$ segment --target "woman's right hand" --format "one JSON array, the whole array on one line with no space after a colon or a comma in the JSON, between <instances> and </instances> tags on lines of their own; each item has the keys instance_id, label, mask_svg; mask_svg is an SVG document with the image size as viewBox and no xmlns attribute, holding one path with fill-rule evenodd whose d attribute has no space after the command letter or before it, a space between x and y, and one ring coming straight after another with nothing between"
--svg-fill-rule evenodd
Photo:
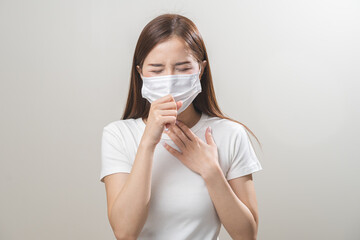
<instances>
[{"instance_id":1,"label":"woman's right hand","mask_svg":"<svg viewBox=\"0 0 360 240\"><path fill-rule=\"evenodd\" d=\"M146 127L144 131L142 138L146 143L154 147L159 143L163 132L165 128L166 128L171 124L175 124L177 117L177 111L182 105L182 101L175 102L175 100L171 94L169 94L156 100L152 102L149 113L146 123Z\"/></svg>"}]
</instances>

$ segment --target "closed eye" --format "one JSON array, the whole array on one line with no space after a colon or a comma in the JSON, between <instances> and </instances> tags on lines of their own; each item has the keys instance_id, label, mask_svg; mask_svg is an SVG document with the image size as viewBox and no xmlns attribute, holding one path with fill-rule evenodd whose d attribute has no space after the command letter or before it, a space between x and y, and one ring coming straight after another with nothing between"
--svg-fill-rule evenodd
<instances>
[{"instance_id":1,"label":"closed eye","mask_svg":"<svg viewBox=\"0 0 360 240\"><path fill-rule=\"evenodd\" d=\"M186 71L192 69L190 68L186 68L184 69L180 69L180 71ZM157 70L159 71L152 71L150 72L158 73L162 72L162 70Z\"/></svg>"}]
</instances>

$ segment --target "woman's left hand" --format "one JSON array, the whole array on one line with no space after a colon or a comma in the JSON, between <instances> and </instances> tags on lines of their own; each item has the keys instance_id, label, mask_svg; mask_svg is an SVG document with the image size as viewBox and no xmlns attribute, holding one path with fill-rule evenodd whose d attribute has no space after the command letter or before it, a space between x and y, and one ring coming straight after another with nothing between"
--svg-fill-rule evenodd
<instances>
[{"instance_id":1,"label":"woman's left hand","mask_svg":"<svg viewBox=\"0 0 360 240\"><path fill-rule=\"evenodd\" d=\"M193 171L203 176L207 171L211 171L215 167L219 167L217 146L215 143L211 134L211 128L209 127L207 128L205 133L206 143L193 133L185 124L180 121L177 121L177 124L171 124L168 129L169 130L164 132L168 134L168 135L178 147L182 151L180 152L163 142L163 145L171 154L177 158L186 166Z\"/></svg>"}]
</instances>

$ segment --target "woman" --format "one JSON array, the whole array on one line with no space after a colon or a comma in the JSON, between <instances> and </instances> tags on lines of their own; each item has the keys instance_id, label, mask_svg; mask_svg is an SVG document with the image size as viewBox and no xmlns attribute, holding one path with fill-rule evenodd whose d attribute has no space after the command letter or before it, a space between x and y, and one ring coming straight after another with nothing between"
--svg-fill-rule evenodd
<instances>
[{"instance_id":1,"label":"woman","mask_svg":"<svg viewBox=\"0 0 360 240\"><path fill-rule=\"evenodd\" d=\"M233 239L256 239L259 220L254 186L252 180L252 173L262 169L250 142L244 125L223 115L218 106L215 96L206 48L200 34L192 21L183 16L175 14L165 14L157 17L148 23L141 33L134 54L129 92L125 110L122 119L110 123L104 127L102 139L102 164L100 180L105 183L109 222L117 239L193 239L197 240L218 239L221 222Z\"/></svg>"}]
</instances>

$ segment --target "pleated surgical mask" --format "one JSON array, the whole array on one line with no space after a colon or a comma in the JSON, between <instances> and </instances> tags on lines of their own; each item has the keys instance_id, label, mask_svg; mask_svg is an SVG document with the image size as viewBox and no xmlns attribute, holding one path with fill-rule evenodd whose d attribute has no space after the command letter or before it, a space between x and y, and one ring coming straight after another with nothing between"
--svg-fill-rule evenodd
<instances>
[{"instance_id":1,"label":"pleated surgical mask","mask_svg":"<svg viewBox=\"0 0 360 240\"><path fill-rule=\"evenodd\" d=\"M166 75L162 76L146 77L141 76L143 83L141 91L142 97L146 99L151 103L156 100L169 94L173 96L176 102L181 101L183 102L182 106L178 110L178 114L185 110L202 90L199 76L201 72L201 65L198 73L192 74Z\"/></svg>"}]
</instances>

